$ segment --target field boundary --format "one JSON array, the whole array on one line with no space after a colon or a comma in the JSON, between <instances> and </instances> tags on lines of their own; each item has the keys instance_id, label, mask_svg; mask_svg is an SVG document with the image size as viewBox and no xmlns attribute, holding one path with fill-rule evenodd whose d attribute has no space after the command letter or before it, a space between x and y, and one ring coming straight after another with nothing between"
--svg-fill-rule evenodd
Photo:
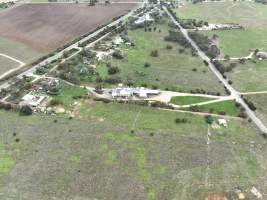
<instances>
[{"instance_id":1,"label":"field boundary","mask_svg":"<svg viewBox=\"0 0 267 200\"><path fill-rule=\"evenodd\" d=\"M19 66L9 70L1 75L0 74L0 79L2 79L13 72L20 69L26 65L25 63L13 57L9 56L5 54L0 53L0 56L4 57L13 61L19 64Z\"/></svg>"}]
</instances>

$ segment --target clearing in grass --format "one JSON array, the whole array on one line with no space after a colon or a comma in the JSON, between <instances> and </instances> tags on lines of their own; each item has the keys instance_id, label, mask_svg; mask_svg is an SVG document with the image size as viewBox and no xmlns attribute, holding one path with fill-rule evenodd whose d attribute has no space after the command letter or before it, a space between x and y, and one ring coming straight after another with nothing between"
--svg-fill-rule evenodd
<instances>
[{"instance_id":1,"label":"clearing in grass","mask_svg":"<svg viewBox=\"0 0 267 200\"><path fill-rule=\"evenodd\" d=\"M190 108L189 109L193 111L204 112L216 113L218 114L234 116L238 116L240 112L233 101L227 100L228 101L224 101L213 103L207 104L199 106L194 106Z\"/></svg>"},{"instance_id":2,"label":"clearing in grass","mask_svg":"<svg viewBox=\"0 0 267 200\"><path fill-rule=\"evenodd\" d=\"M177 97L172 97L170 102L173 104L180 105L187 105L199 103L207 101L214 100L214 99L206 97L196 96L175 96Z\"/></svg>"}]
</instances>

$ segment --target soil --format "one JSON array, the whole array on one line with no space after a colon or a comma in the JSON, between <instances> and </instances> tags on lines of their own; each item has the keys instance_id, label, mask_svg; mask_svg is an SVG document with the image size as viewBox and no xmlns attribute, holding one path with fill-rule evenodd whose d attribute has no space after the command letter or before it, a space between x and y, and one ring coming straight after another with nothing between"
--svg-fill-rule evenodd
<instances>
[{"instance_id":1,"label":"soil","mask_svg":"<svg viewBox=\"0 0 267 200\"><path fill-rule=\"evenodd\" d=\"M122 14L136 6L136 4L128 3L122 4L118 4L89 6L85 4L59 4L26 4L16 7L5 12L0 13L0 36L21 42L42 53L48 52L62 46L66 43L71 41L79 36L87 33L96 29L98 26L106 24L114 18Z\"/></svg>"}]
</instances>

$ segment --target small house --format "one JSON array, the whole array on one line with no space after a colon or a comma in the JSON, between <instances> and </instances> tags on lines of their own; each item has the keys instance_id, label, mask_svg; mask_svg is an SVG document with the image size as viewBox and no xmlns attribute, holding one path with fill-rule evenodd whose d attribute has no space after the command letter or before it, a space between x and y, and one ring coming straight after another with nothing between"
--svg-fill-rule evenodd
<instances>
[{"instance_id":1,"label":"small house","mask_svg":"<svg viewBox=\"0 0 267 200\"><path fill-rule=\"evenodd\" d=\"M122 45L121 44L125 41L120 37L116 37L113 41L112 39L112 44L116 46Z\"/></svg>"},{"instance_id":2,"label":"small house","mask_svg":"<svg viewBox=\"0 0 267 200\"><path fill-rule=\"evenodd\" d=\"M226 119L218 119L218 124L221 126L227 127L228 126L227 123Z\"/></svg>"},{"instance_id":3,"label":"small house","mask_svg":"<svg viewBox=\"0 0 267 200\"><path fill-rule=\"evenodd\" d=\"M259 51L258 53L257 51L257 55L256 53L257 58L262 59L267 59L267 52Z\"/></svg>"},{"instance_id":4,"label":"small house","mask_svg":"<svg viewBox=\"0 0 267 200\"><path fill-rule=\"evenodd\" d=\"M22 103L25 104L35 107L39 106L47 97L48 96L40 95L34 95L30 93L28 94L27 94L21 99L23 100Z\"/></svg>"}]
</instances>

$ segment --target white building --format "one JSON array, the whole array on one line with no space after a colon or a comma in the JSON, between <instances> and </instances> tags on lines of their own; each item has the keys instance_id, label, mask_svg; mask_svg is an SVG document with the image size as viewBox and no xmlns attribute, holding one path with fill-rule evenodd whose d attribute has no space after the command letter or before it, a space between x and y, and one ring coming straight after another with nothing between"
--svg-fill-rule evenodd
<instances>
[{"instance_id":1,"label":"white building","mask_svg":"<svg viewBox=\"0 0 267 200\"><path fill-rule=\"evenodd\" d=\"M112 44L117 46L121 45L124 41L121 37L116 37L112 42Z\"/></svg>"},{"instance_id":2,"label":"white building","mask_svg":"<svg viewBox=\"0 0 267 200\"><path fill-rule=\"evenodd\" d=\"M39 106L39 105L48 97L43 95L37 96L38 95L33 95L30 93L28 94L27 94L22 98L23 102L21 103L25 104L35 107Z\"/></svg>"},{"instance_id":3,"label":"white building","mask_svg":"<svg viewBox=\"0 0 267 200\"><path fill-rule=\"evenodd\" d=\"M221 126L227 127L227 123L226 119L218 119L218 124Z\"/></svg>"},{"instance_id":4,"label":"white building","mask_svg":"<svg viewBox=\"0 0 267 200\"><path fill-rule=\"evenodd\" d=\"M120 84L119 87L112 90L112 97L115 98L121 97L124 98L128 98L134 95L135 95L141 98L146 98L150 95L158 95L160 92L157 90L153 90L142 87L138 88L129 88L131 87L124 88L123 89L122 84Z\"/></svg>"},{"instance_id":5,"label":"white building","mask_svg":"<svg viewBox=\"0 0 267 200\"><path fill-rule=\"evenodd\" d=\"M260 51L258 52L257 52L256 56L259 58L263 59L267 59L267 52Z\"/></svg>"},{"instance_id":6,"label":"white building","mask_svg":"<svg viewBox=\"0 0 267 200\"><path fill-rule=\"evenodd\" d=\"M124 98L128 98L132 96L133 96L133 89L131 88L116 88L112 90L112 98L117 98L121 97Z\"/></svg>"},{"instance_id":7,"label":"white building","mask_svg":"<svg viewBox=\"0 0 267 200\"><path fill-rule=\"evenodd\" d=\"M150 95L158 95L159 93L159 91L157 90L153 90L142 87L140 88L135 88L134 93L135 94L139 97L142 98L146 98Z\"/></svg>"},{"instance_id":8,"label":"white building","mask_svg":"<svg viewBox=\"0 0 267 200\"><path fill-rule=\"evenodd\" d=\"M138 26L143 25L147 22L147 23L151 23L155 21L154 20L150 15L151 14L147 13L146 14L138 18L134 23L134 24Z\"/></svg>"}]
</instances>

